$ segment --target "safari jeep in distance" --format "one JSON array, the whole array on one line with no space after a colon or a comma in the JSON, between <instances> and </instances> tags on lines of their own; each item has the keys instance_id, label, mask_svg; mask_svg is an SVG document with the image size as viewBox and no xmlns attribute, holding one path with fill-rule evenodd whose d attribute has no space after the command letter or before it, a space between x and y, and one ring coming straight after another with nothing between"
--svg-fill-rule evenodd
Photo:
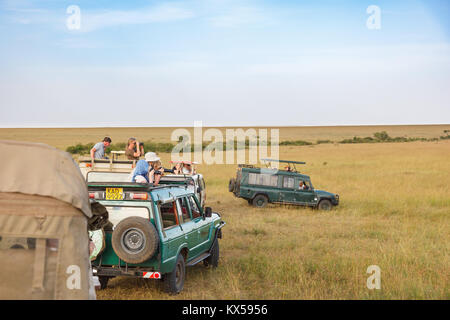
<instances>
[{"instance_id":1,"label":"safari jeep in distance","mask_svg":"<svg viewBox=\"0 0 450 320\"><path fill-rule=\"evenodd\" d=\"M94 275L98 275L102 288L106 288L109 279L116 276L130 276L163 280L165 291L174 294L178 293L182 290L185 279L185 267L194 265L202 261L207 266L217 267L219 260L219 244L218 239L222 237L221 229L225 224L218 213L213 213L209 207L203 210L195 194L188 187L165 185L157 186L127 182L88 182L89 197L104 205L108 211L110 224L102 230L95 231L103 238L103 246L96 257L91 257Z\"/></svg>"},{"instance_id":2,"label":"safari jeep in distance","mask_svg":"<svg viewBox=\"0 0 450 320\"><path fill-rule=\"evenodd\" d=\"M334 206L339 205L339 195L328 192L314 189L309 176L297 172L294 164L306 164L303 162L282 160L266 159L260 159L264 161L284 163L288 164L286 170L281 170L266 168L259 168L249 165L238 165L236 178L231 178L229 184L229 191L233 193L236 197L246 199L248 203L256 207L264 207L269 203L276 203L305 206L316 208L323 210L329 210Z\"/></svg>"}]
</instances>

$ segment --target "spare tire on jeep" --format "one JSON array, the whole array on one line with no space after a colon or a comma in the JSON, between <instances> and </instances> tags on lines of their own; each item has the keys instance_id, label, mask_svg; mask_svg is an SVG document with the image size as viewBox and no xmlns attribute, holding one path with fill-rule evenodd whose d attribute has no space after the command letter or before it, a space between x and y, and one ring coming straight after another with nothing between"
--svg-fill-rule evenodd
<instances>
[{"instance_id":1,"label":"spare tire on jeep","mask_svg":"<svg viewBox=\"0 0 450 320\"><path fill-rule=\"evenodd\" d=\"M111 240L113 249L119 258L126 262L136 264L141 263L153 257L157 251L159 243L159 237L157 231L152 223L147 219L140 217L128 217L117 224L112 234L112 238Z\"/></svg>"},{"instance_id":2,"label":"spare tire on jeep","mask_svg":"<svg viewBox=\"0 0 450 320\"><path fill-rule=\"evenodd\" d=\"M235 178L231 178L229 182L229 188L228 186L229 192L233 192L235 188L236 181Z\"/></svg>"}]
</instances>

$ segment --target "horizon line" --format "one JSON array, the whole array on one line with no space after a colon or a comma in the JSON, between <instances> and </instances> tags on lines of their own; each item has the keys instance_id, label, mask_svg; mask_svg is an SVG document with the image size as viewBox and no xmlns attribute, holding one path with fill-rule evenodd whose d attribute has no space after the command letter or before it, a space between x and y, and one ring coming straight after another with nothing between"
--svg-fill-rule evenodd
<instances>
[{"instance_id":1,"label":"horizon line","mask_svg":"<svg viewBox=\"0 0 450 320\"><path fill-rule=\"evenodd\" d=\"M432 123L428 124L408 123L402 123L398 124L350 124L328 125L282 125L278 126L270 125L210 125L202 126L202 128L263 128L261 127L270 128L276 128L321 127L360 127L365 126L369 127L382 126L443 126L450 125L450 123ZM0 126L0 129L89 129L116 128L195 128L195 125L162 125L144 126L116 125L106 126L102 125L98 126L80 126L75 125L71 126Z\"/></svg>"}]
</instances>

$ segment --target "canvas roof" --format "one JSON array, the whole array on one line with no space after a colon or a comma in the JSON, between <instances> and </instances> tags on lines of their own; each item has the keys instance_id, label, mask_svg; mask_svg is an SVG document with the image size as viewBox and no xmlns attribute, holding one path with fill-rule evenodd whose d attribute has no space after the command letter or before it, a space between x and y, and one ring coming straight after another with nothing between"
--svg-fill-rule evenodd
<instances>
[{"instance_id":1,"label":"canvas roof","mask_svg":"<svg viewBox=\"0 0 450 320\"><path fill-rule=\"evenodd\" d=\"M88 217L92 217L87 188L85 181L76 163L68 153L59 150L46 144L14 141L0 140L0 192L15 192L34 195L47 196L54 198L67 203L79 209Z\"/></svg>"}]
</instances>

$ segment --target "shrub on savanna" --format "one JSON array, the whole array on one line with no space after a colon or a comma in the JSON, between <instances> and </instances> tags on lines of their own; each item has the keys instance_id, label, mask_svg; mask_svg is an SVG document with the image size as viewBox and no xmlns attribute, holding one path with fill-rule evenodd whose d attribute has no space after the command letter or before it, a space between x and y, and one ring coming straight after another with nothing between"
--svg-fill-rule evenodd
<instances>
[{"instance_id":1,"label":"shrub on savanna","mask_svg":"<svg viewBox=\"0 0 450 320\"><path fill-rule=\"evenodd\" d=\"M300 140L296 140L294 141L283 141L278 144L281 146L300 146L310 145L314 144L311 142Z\"/></svg>"},{"instance_id":2,"label":"shrub on savanna","mask_svg":"<svg viewBox=\"0 0 450 320\"><path fill-rule=\"evenodd\" d=\"M171 152L174 146L173 144L169 143L157 143L150 141L144 141L144 146L146 151L160 152L164 153ZM66 152L68 152L72 154L85 155L89 154L91 150L95 143L82 144L78 143L78 144L74 146L70 146L66 148ZM112 143L109 147L105 149L105 153L109 153L112 151L118 151L126 149L126 142L119 142L117 143Z\"/></svg>"},{"instance_id":3,"label":"shrub on savanna","mask_svg":"<svg viewBox=\"0 0 450 320\"><path fill-rule=\"evenodd\" d=\"M345 139L339 142L340 143L344 144L353 143L372 143L377 141L371 137L367 137L363 138L357 137L356 136L352 138L354 139Z\"/></svg>"},{"instance_id":4,"label":"shrub on savanna","mask_svg":"<svg viewBox=\"0 0 450 320\"><path fill-rule=\"evenodd\" d=\"M74 146L70 146L66 148L66 152L73 154L77 154L81 155L85 154L89 154L90 151L94 145L94 143L90 143L84 144L78 143L78 144Z\"/></svg>"},{"instance_id":5,"label":"shrub on savanna","mask_svg":"<svg viewBox=\"0 0 450 320\"><path fill-rule=\"evenodd\" d=\"M439 138L434 138L412 137L409 138L405 137L390 137L388 133L385 131L380 131L382 132L378 132L374 133L373 137L365 137L363 138L354 136L353 139L345 139L339 142L344 144L351 143L372 143L393 142L407 142L422 141L426 141L430 142L439 140ZM443 139L443 137L440 138Z\"/></svg>"},{"instance_id":6,"label":"shrub on savanna","mask_svg":"<svg viewBox=\"0 0 450 320\"><path fill-rule=\"evenodd\" d=\"M157 152L167 153L171 152L174 146L172 143L158 143L151 141L140 141L144 144L144 149L147 153L148 151ZM112 144L106 149L106 153L110 153L112 151L116 151L125 150L127 145L128 144L120 142L118 143Z\"/></svg>"},{"instance_id":7,"label":"shrub on savanna","mask_svg":"<svg viewBox=\"0 0 450 320\"><path fill-rule=\"evenodd\" d=\"M333 141L329 140L317 140L317 142L315 143L320 144L326 144L333 143Z\"/></svg>"},{"instance_id":8,"label":"shrub on savanna","mask_svg":"<svg viewBox=\"0 0 450 320\"><path fill-rule=\"evenodd\" d=\"M443 140L450 139L450 130L443 130L443 132L447 135L443 136L440 136L440 139Z\"/></svg>"},{"instance_id":9,"label":"shrub on savanna","mask_svg":"<svg viewBox=\"0 0 450 320\"><path fill-rule=\"evenodd\" d=\"M351 139L344 139L337 142L330 140L317 140L315 144L325 144L339 143L344 144L367 143L396 142L409 142L420 141L429 142L450 139L450 130L444 130L445 136L441 136L438 138L408 137L390 137L388 133L384 131L374 133L373 137L359 137L355 136ZM227 146L232 146L233 150L246 149L250 147L250 139L246 139L243 141L233 141L207 142L203 141L200 149L204 150L207 148L212 149L227 150ZM146 151L151 151L155 152L168 153L172 152L176 144L170 143L161 143L150 141L143 141ZM89 153L94 144L94 143L83 144L79 143L76 145L67 147L66 151L72 154L84 155ZM278 144L281 146L306 146L315 145L311 142L302 140L282 141ZM126 142L118 142L110 145L105 151L106 152L125 150L126 146ZM187 143L184 149L194 153L194 144ZM271 141L257 141L257 145L266 144L269 148L271 145ZM184 140L180 138L178 143L180 143Z\"/></svg>"},{"instance_id":10,"label":"shrub on savanna","mask_svg":"<svg viewBox=\"0 0 450 320\"><path fill-rule=\"evenodd\" d=\"M215 148L225 150L227 149L227 145L231 145L235 150L244 149L248 149L250 145L249 139L244 140L246 141L240 142L236 140L232 142L202 142L201 150L205 150L208 146L211 150ZM142 141L144 148L146 152L150 151L154 152L169 153L173 150L176 145L172 143L164 143L149 141ZM91 149L95 143L81 144L80 143L74 146L70 146L66 148L66 151L72 154L76 154L81 155L89 154ZM118 143L114 143L109 146L105 150L106 155L112 151L116 151L125 150L127 145L125 142L119 142ZM191 152L194 152L194 145L187 143L185 148ZM270 141L267 141L267 146L270 146ZM261 145L261 142L257 143Z\"/></svg>"}]
</instances>

